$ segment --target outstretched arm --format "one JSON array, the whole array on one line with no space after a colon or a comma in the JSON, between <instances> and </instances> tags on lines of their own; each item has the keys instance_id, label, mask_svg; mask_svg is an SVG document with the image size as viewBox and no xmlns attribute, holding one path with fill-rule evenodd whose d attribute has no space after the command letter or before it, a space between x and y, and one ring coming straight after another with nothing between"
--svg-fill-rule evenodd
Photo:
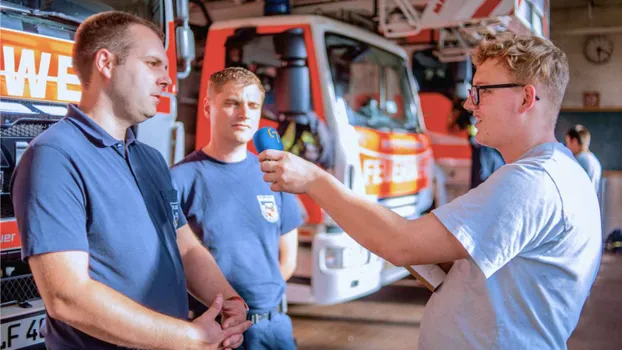
<instances>
[{"instance_id":1,"label":"outstretched arm","mask_svg":"<svg viewBox=\"0 0 622 350\"><path fill-rule=\"evenodd\" d=\"M405 219L385 207L361 197L345 187L335 178L318 167L289 153L271 150L260 153L261 169L265 173L264 180L271 183L271 189L275 191L284 191L294 193L306 193L335 220L339 226L359 243L377 255L398 266L439 263L458 260L470 256L461 244L432 213L414 220Z\"/></svg>"}]
</instances>

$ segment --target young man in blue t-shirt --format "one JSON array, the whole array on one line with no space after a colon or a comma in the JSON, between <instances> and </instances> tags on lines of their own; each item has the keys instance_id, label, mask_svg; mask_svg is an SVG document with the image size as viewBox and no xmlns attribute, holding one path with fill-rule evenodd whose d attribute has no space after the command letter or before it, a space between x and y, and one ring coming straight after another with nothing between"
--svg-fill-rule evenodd
<instances>
[{"instance_id":1,"label":"young man in blue t-shirt","mask_svg":"<svg viewBox=\"0 0 622 350\"><path fill-rule=\"evenodd\" d=\"M257 156L247 151L247 144L252 138L258 127L264 95L264 89L259 79L251 72L243 68L236 67L217 72L210 77L205 105L205 112L210 121L211 135L209 144L189 155L172 169L172 175L179 192L181 207L192 229L209 249L227 279L249 306L248 318L255 324L245 333L243 348L254 349L295 349L291 321L282 308L286 281L294 272L298 245L297 228L302 222L302 216L297 206L295 195L270 191L270 186L264 181Z\"/></svg>"}]
</instances>

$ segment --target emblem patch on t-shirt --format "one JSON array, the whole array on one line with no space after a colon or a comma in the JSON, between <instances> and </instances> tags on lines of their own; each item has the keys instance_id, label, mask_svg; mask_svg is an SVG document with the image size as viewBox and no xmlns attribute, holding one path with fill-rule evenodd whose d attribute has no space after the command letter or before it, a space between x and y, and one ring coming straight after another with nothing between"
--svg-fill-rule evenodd
<instances>
[{"instance_id":1,"label":"emblem patch on t-shirt","mask_svg":"<svg viewBox=\"0 0 622 350\"><path fill-rule=\"evenodd\" d=\"M179 227L178 226L179 220L179 210L180 210L178 202L170 202L171 209L174 223L175 228Z\"/></svg>"},{"instance_id":2,"label":"emblem patch on t-shirt","mask_svg":"<svg viewBox=\"0 0 622 350\"><path fill-rule=\"evenodd\" d=\"M263 217L270 223L276 223L279 219L279 215L277 205L275 200L274 195L258 195L257 197Z\"/></svg>"}]
</instances>

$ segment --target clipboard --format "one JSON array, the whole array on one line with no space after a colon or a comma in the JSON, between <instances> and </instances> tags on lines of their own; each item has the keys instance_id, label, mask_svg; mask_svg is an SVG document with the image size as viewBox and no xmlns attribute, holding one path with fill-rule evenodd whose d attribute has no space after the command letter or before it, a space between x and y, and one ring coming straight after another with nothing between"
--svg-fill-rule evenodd
<instances>
[{"instance_id":1,"label":"clipboard","mask_svg":"<svg viewBox=\"0 0 622 350\"><path fill-rule=\"evenodd\" d=\"M405 266L406 269L421 283L428 289L433 292L441 285L445 278L446 274L438 265L434 264L428 264L424 265L415 265Z\"/></svg>"}]
</instances>

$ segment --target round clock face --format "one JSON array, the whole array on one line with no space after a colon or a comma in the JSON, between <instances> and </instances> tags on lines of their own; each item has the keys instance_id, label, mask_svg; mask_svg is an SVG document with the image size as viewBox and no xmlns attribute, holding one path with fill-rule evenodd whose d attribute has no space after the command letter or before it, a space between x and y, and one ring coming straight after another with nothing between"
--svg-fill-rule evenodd
<instances>
[{"instance_id":1,"label":"round clock face","mask_svg":"<svg viewBox=\"0 0 622 350\"><path fill-rule=\"evenodd\" d=\"M588 60L592 62L601 64L608 62L611 58L613 51L613 43L608 37L602 36L594 36L587 39L585 47L585 55Z\"/></svg>"}]
</instances>

